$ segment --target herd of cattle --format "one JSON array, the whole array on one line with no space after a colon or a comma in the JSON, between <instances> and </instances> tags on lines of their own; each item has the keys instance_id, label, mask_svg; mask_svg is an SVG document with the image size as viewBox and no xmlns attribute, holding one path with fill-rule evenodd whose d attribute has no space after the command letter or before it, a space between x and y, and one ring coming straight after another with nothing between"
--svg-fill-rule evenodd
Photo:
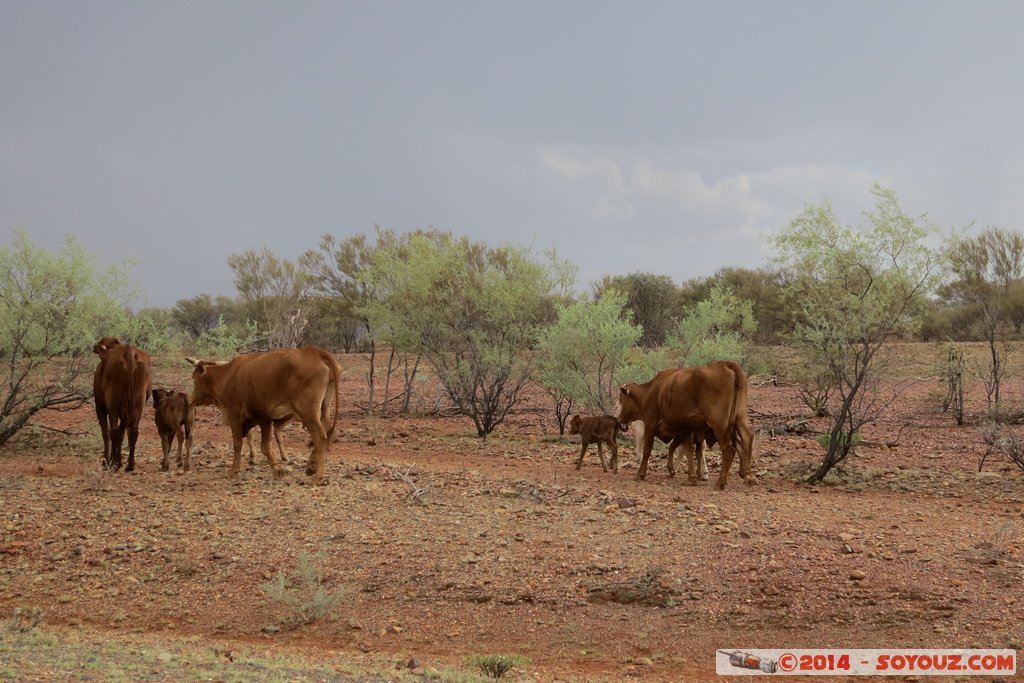
<instances>
[{"instance_id":1,"label":"herd of cattle","mask_svg":"<svg viewBox=\"0 0 1024 683\"><path fill-rule=\"evenodd\" d=\"M314 485L324 482L325 457L338 420L340 368L330 352L315 346L240 355L229 361L187 360L193 367L193 390L191 397L180 391L153 388L149 354L114 337L103 337L92 348L101 359L94 376L95 407L103 439L103 468L120 470L123 441L128 436L127 472L134 470L139 424L146 400L153 397L155 419L163 451L161 470L168 471L171 446L177 441L177 466L189 471L195 406L208 405L218 406L233 435L234 456L230 472L233 479L240 471L242 443L254 426L261 429L261 449L277 479L285 473L269 444L273 433L283 462L287 462L279 430L292 421L299 421L310 434L313 447L305 470ZM609 445L612 470L618 471L617 435L632 422L643 453L637 476L644 479L655 438L669 444L668 472L675 475L673 454L680 445L686 451L690 484L708 476L703 454L704 445L720 444L722 456L717 488L724 488L733 458L738 452L740 475L747 483L753 483L751 464L753 436L747 417L747 376L738 364L722 361L699 367L665 369L647 383L621 386L616 414L589 417L575 416L570 423L570 434L581 434L582 446L575 468L579 469L590 443L597 443L602 468L607 469L601 444ZM251 464L254 452L249 440Z\"/></svg>"}]
</instances>

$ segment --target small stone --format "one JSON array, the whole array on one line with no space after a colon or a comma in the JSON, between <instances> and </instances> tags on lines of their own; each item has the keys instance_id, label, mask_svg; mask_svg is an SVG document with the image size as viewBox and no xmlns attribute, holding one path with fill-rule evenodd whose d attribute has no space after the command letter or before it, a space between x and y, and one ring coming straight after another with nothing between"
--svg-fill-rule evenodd
<instances>
[{"instance_id":1,"label":"small stone","mask_svg":"<svg viewBox=\"0 0 1024 683\"><path fill-rule=\"evenodd\" d=\"M173 655L167 652L160 652L157 657L158 660L164 663L168 663L173 660Z\"/></svg>"},{"instance_id":2,"label":"small stone","mask_svg":"<svg viewBox=\"0 0 1024 683\"><path fill-rule=\"evenodd\" d=\"M849 575L849 579L855 581L859 581L863 580L867 578L867 576L865 572L861 570L853 570Z\"/></svg>"},{"instance_id":3,"label":"small stone","mask_svg":"<svg viewBox=\"0 0 1024 683\"><path fill-rule=\"evenodd\" d=\"M642 666L652 666L653 662L650 658L646 657L639 657L634 660L635 664Z\"/></svg>"},{"instance_id":4,"label":"small stone","mask_svg":"<svg viewBox=\"0 0 1024 683\"><path fill-rule=\"evenodd\" d=\"M275 634L281 631L280 627L276 625L272 624L265 626L261 629L263 633L270 634Z\"/></svg>"}]
</instances>

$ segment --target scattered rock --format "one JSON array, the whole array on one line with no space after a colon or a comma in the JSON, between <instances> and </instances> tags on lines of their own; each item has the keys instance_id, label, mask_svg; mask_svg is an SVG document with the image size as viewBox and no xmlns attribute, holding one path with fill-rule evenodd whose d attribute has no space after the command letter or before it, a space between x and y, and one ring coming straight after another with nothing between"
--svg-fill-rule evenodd
<instances>
[{"instance_id":1,"label":"scattered rock","mask_svg":"<svg viewBox=\"0 0 1024 683\"><path fill-rule=\"evenodd\" d=\"M849 575L849 579L855 581L861 581L867 578L866 572L859 570L853 570Z\"/></svg>"}]
</instances>

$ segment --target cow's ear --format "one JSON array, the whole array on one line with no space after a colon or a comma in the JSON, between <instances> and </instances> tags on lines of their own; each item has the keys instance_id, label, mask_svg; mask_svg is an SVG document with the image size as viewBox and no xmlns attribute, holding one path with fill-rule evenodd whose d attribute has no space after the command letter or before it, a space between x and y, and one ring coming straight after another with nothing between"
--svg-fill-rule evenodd
<instances>
[{"instance_id":1,"label":"cow's ear","mask_svg":"<svg viewBox=\"0 0 1024 683\"><path fill-rule=\"evenodd\" d=\"M629 390L627 386L624 385L620 387L620 393L625 395L629 395Z\"/></svg>"},{"instance_id":2,"label":"cow's ear","mask_svg":"<svg viewBox=\"0 0 1024 683\"><path fill-rule=\"evenodd\" d=\"M106 347L101 342L97 342L92 349L95 354L102 354L106 351Z\"/></svg>"}]
</instances>

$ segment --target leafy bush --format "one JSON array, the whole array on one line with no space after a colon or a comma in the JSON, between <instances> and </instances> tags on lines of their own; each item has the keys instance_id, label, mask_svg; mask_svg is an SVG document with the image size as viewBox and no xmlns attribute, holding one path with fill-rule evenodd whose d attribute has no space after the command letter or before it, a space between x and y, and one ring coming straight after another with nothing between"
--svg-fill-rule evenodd
<instances>
[{"instance_id":1,"label":"leafy bush","mask_svg":"<svg viewBox=\"0 0 1024 683\"><path fill-rule=\"evenodd\" d=\"M333 590L326 585L322 573L322 566L327 556L326 549L314 555L304 552L300 553L294 572L288 578L282 571L261 587L272 602L284 606L290 613L286 618L285 625L294 628L312 623L331 615L339 604L344 594L344 590Z\"/></svg>"},{"instance_id":2,"label":"leafy bush","mask_svg":"<svg viewBox=\"0 0 1024 683\"><path fill-rule=\"evenodd\" d=\"M468 666L472 666L478 669L486 675L495 679L499 679L515 667L525 665L529 663L529 659L520 655L508 654L495 654L491 655L475 655L467 658L466 662Z\"/></svg>"},{"instance_id":3,"label":"leafy bush","mask_svg":"<svg viewBox=\"0 0 1024 683\"><path fill-rule=\"evenodd\" d=\"M259 338L256 323L250 321L244 328L226 324L221 315L218 323L214 328L201 334L191 345L193 352L205 358L214 358L223 359L232 358L242 352L253 349L256 345Z\"/></svg>"}]
</instances>

